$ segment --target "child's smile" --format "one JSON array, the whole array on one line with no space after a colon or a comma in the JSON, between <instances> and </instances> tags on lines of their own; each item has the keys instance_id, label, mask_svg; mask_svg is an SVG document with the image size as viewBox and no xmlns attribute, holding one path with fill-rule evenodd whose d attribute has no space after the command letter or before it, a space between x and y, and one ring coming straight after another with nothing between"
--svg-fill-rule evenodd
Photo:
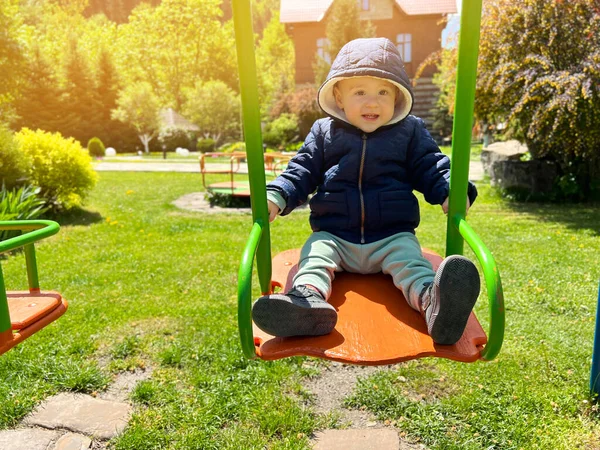
<instances>
[{"instance_id":1,"label":"child's smile","mask_svg":"<svg viewBox=\"0 0 600 450\"><path fill-rule=\"evenodd\" d=\"M366 77L355 77L339 81L334 88L335 99L338 107L344 111L347 121L365 132L372 132L389 122L394 114L397 87L382 78Z\"/></svg>"}]
</instances>

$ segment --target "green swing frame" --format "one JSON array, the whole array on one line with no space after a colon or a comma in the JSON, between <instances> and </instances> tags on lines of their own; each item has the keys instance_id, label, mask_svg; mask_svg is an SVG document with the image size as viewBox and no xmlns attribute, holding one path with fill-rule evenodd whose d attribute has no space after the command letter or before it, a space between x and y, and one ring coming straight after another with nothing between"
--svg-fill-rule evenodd
<instances>
[{"instance_id":1,"label":"green swing frame","mask_svg":"<svg viewBox=\"0 0 600 450\"><path fill-rule=\"evenodd\" d=\"M474 252L483 270L489 303L489 331L487 344L481 349L479 359L487 361L494 359L499 353L503 343L505 322L503 291L498 267L492 254L465 219L471 137L476 82L482 0L464 0L462 5L461 26L458 53L455 111L453 130L449 204L447 224L446 255L463 254L465 240ZM250 0L233 0L233 13L240 81L243 118L252 204L253 225L241 259L238 278L238 322L241 346L245 356L250 359L257 357L251 319L253 262L256 258L259 283L263 294L271 292L272 263L271 258L271 243L266 196L266 187L261 130Z\"/></svg>"}]
</instances>

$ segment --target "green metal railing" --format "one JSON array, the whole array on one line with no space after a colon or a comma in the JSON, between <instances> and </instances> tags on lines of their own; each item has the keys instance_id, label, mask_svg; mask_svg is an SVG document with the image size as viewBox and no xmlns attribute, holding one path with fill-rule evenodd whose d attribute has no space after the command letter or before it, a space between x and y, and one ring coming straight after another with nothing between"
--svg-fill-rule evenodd
<instances>
[{"instance_id":1,"label":"green metal railing","mask_svg":"<svg viewBox=\"0 0 600 450\"><path fill-rule=\"evenodd\" d=\"M452 143L452 156L448 219L447 223L446 256L463 253L465 239L478 259L482 267L486 284L489 302L490 330L488 334L488 342L481 352L481 358L485 360L493 360L500 351L503 342L505 320L503 292L498 268L491 253L465 220L467 196L470 153L476 84L482 0L464 0L462 6L458 56L456 91Z\"/></svg>"},{"instance_id":2,"label":"green metal railing","mask_svg":"<svg viewBox=\"0 0 600 450\"><path fill-rule=\"evenodd\" d=\"M6 230L26 232L26 233L0 242L0 254L23 247L26 261L26 265L28 280L28 284L30 292L39 292L40 289L34 245L34 243L38 241L58 233L60 227L57 222L45 220L34 220L30 221L26 220L18 221L4 221L0 222L0 231ZM4 332L11 329L11 324L6 291L2 270L0 265L0 333Z\"/></svg>"},{"instance_id":3,"label":"green metal railing","mask_svg":"<svg viewBox=\"0 0 600 450\"><path fill-rule=\"evenodd\" d=\"M492 360L498 353L502 345L504 333L504 308L502 288L498 269L493 256L465 220L468 182L469 159L476 79L482 0L463 0L457 74L456 102L454 119L449 207L447 230L446 255L462 254L465 239L474 251L483 269L490 306L490 329L487 345L481 350L481 359ZM250 0L233 0L233 12L242 102L244 130L247 153L253 216L253 226L243 254L239 272L238 289L238 320L241 344L246 357L255 358L251 314L251 283L253 262L256 257L259 280L262 293L271 291L271 266L270 235L266 197L266 185L258 97Z\"/></svg>"}]
</instances>

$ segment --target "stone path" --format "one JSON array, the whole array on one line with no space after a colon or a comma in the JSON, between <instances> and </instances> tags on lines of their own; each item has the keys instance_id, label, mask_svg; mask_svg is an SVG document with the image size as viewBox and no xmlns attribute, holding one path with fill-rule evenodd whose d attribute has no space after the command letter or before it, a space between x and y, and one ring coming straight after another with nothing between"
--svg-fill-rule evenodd
<instances>
[{"instance_id":1,"label":"stone path","mask_svg":"<svg viewBox=\"0 0 600 450\"><path fill-rule=\"evenodd\" d=\"M138 382L151 376L151 370L120 373L107 391L96 397L82 394L62 393L49 398L24 419L16 429L0 431L0 449L23 450L82 450L87 449L104 450L108 441L124 430L128 422L132 408L127 400L129 394Z\"/></svg>"},{"instance_id":2,"label":"stone path","mask_svg":"<svg viewBox=\"0 0 600 450\"><path fill-rule=\"evenodd\" d=\"M333 414L339 418L338 420L343 429L334 429L317 432L312 440L313 450L420 450L425 449L424 445L411 443L401 438L398 430L389 423L383 423L377 420L369 411L357 409L349 409L343 406L344 400L352 394L358 378L365 378L379 371L390 370L393 366L374 367L349 365L333 362L328 367L324 368L319 376L306 382L304 387L315 396L314 405L316 412L324 414Z\"/></svg>"}]
</instances>

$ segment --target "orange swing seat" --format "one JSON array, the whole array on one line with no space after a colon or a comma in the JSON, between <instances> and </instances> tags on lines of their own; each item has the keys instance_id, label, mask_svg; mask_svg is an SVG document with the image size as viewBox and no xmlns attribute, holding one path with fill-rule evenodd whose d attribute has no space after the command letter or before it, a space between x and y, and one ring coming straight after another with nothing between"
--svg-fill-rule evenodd
<instances>
[{"instance_id":1,"label":"orange swing seat","mask_svg":"<svg viewBox=\"0 0 600 450\"><path fill-rule=\"evenodd\" d=\"M274 337L264 332L253 324L254 345L257 356L265 360L274 360L292 356L312 356L347 363L362 365L380 365L391 364L427 356L439 357L464 362L473 362L480 359L480 352L487 342L487 336L473 313L469 318L464 334L455 345L436 345L427 332L425 321L420 314L409 306L401 292L394 285L390 276L381 274L363 275L342 272L336 275L333 285L333 292L329 301L338 311L338 322L333 332L325 336L311 337ZM272 285L286 291L291 288L292 280L298 269L299 249L283 251L273 259ZM423 254L432 264L435 271L443 259L434 252L424 249Z\"/></svg>"},{"instance_id":2,"label":"orange swing seat","mask_svg":"<svg viewBox=\"0 0 600 450\"><path fill-rule=\"evenodd\" d=\"M6 294L7 298L11 324L11 329L0 334L0 354L4 353L10 349L46 326L61 316L66 312L68 305L67 301L58 292L50 291L8 291Z\"/></svg>"}]
</instances>

